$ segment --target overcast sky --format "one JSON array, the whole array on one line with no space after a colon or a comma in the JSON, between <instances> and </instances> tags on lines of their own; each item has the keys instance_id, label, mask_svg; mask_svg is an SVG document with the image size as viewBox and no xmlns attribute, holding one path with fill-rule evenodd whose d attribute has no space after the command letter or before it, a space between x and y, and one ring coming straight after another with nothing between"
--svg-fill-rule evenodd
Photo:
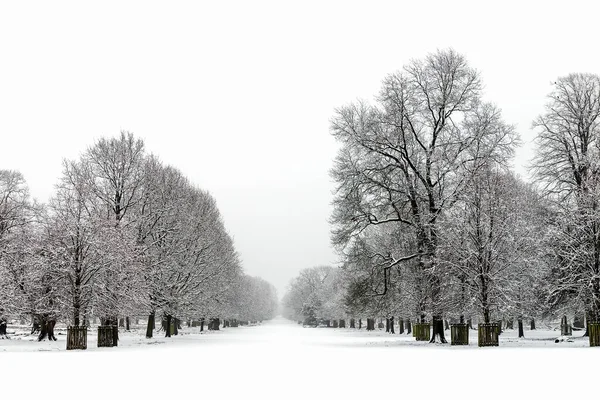
<instances>
[{"instance_id":1,"label":"overcast sky","mask_svg":"<svg viewBox=\"0 0 600 400\"><path fill-rule=\"evenodd\" d=\"M17 169L24 173L34 197L47 201L60 174L62 158L74 158L101 136L115 136L124 129L144 139L148 150L183 171L193 182L213 193L248 273L262 277L276 285L281 295L290 279L302 268L337 262L329 243L332 184L328 175L337 147L329 132L329 120L335 108L358 98L372 99L384 76L401 68L409 60L449 46L466 56L472 66L480 71L486 88L485 98L503 108L505 120L516 125L525 145L516 158L517 169L521 174L530 154L531 120L541 112L554 79L570 72L600 72L598 9L592 1L537 2L529 1L468 2L458 1L366 1L361 4L344 1L281 1L97 2L0 1L0 169Z\"/></svg>"}]
</instances>

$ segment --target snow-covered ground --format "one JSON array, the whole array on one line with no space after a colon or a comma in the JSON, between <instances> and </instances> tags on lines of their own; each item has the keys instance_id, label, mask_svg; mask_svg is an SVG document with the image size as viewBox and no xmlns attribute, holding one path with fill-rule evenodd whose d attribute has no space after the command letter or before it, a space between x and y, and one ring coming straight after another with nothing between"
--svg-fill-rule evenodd
<instances>
[{"instance_id":1,"label":"snow-covered ground","mask_svg":"<svg viewBox=\"0 0 600 400\"><path fill-rule=\"evenodd\" d=\"M589 348L587 338L580 338L581 332L576 332L572 342L554 343L558 332L551 330L525 331L527 339L517 339L516 331L507 331L501 336L499 348L480 348L476 347L476 331L471 332L471 346L433 345L414 341L411 336L350 329L306 328L279 318L259 326L231 328L199 334L199 328L184 328L179 336L167 339L161 335L151 340L144 339L142 330L122 334L118 348L96 348L95 335L89 334L87 351L65 351L65 336L58 334L56 342L36 342L32 336L22 335L0 341L0 398L34 398L46 393L52 398L132 398L168 398L217 396L221 398L299 399L387 397L402 398L415 396L423 398L466 398L522 398L527 394L544 399L579 396L593 389L597 379L600 348Z\"/></svg>"}]
</instances>

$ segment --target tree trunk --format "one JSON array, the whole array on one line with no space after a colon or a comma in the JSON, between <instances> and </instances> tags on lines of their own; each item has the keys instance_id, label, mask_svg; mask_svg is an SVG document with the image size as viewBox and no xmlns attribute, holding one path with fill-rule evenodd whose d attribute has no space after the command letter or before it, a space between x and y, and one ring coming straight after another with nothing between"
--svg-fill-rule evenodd
<instances>
[{"instance_id":1,"label":"tree trunk","mask_svg":"<svg viewBox=\"0 0 600 400\"><path fill-rule=\"evenodd\" d=\"M153 332L155 324L155 313L153 310L149 315L148 321L147 324L146 338L148 338L148 339L153 337Z\"/></svg>"},{"instance_id":2,"label":"tree trunk","mask_svg":"<svg viewBox=\"0 0 600 400\"><path fill-rule=\"evenodd\" d=\"M387 318L386 319L385 325L386 333L389 333L390 331L390 320L391 319Z\"/></svg>"},{"instance_id":3,"label":"tree trunk","mask_svg":"<svg viewBox=\"0 0 600 400\"><path fill-rule=\"evenodd\" d=\"M450 329L449 324L447 319L445 319L444 322L444 328L445 330L449 330Z\"/></svg>"},{"instance_id":4,"label":"tree trunk","mask_svg":"<svg viewBox=\"0 0 600 400\"><path fill-rule=\"evenodd\" d=\"M126 317L125 320L125 327L126 331L130 331L130 317Z\"/></svg>"},{"instance_id":5,"label":"tree trunk","mask_svg":"<svg viewBox=\"0 0 600 400\"><path fill-rule=\"evenodd\" d=\"M435 343L438 339L440 343L447 343L444 333L443 319L439 316L433 316L432 327L433 325L432 339L431 337L430 343Z\"/></svg>"},{"instance_id":6,"label":"tree trunk","mask_svg":"<svg viewBox=\"0 0 600 400\"><path fill-rule=\"evenodd\" d=\"M50 340L57 341L57 339L54 334L54 329L56 322L56 320L55 319L51 319L47 321L47 331L48 339Z\"/></svg>"},{"instance_id":7,"label":"tree trunk","mask_svg":"<svg viewBox=\"0 0 600 400\"><path fill-rule=\"evenodd\" d=\"M403 334L404 332L404 320L402 318L398 318L399 328L399 334Z\"/></svg>"},{"instance_id":8,"label":"tree trunk","mask_svg":"<svg viewBox=\"0 0 600 400\"><path fill-rule=\"evenodd\" d=\"M41 323L40 324L41 329L40 333L38 337L38 341L41 341L47 338L52 341L56 341L57 340L54 334L54 327L56 323L56 320L51 318L46 315L42 315L39 319Z\"/></svg>"},{"instance_id":9,"label":"tree trunk","mask_svg":"<svg viewBox=\"0 0 600 400\"><path fill-rule=\"evenodd\" d=\"M407 333L409 336L412 332L412 326L410 320L407 320L406 323Z\"/></svg>"},{"instance_id":10,"label":"tree trunk","mask_svg":"<svg viewBox=\"0 0 600 400\"><path fill-rule=\"evenodd\" d=\"M6 337L7 335L7 321L4 317L0 317L0 337Z\"/></svg>"},{"instance_id":11,"label":"tree trunk","mask_svg":"<svg viewBox=\"0 0 600 400\"><path fill-rule=\"evenodd\" d=\"M355 329L355 319L351 318L353 319L350 319L350 328Z\"/></svg>"},{"instance_id":12,"label":"tree trunk","mask_svg":"<svg viewBox=\"0 0 600 400\"><path fill-rule=\"evenodd\" d=\"M178 318L174 318L173 325L173 335L178 335L178 330L180 327L179 319Z\"/></svg>"},{"instance_id":13,"label":"tree trunk","mask_svg":"<svg viewBox=\"0 0 600 400\"><path fill-rule=\"evenodd\" d=\"M204 328L205 319L203 317L200 321L200 332L203 332Z\"/></svg>"},{"instance_id":14,"label":"tree trunk","mask_svg":"<svg viewBox=\"0 0 600 400\"><path fill-rule=\"evenodd\" d=\"M163 320L164 327L165 333L165 337L171 337L171 329L172 317L169 313Z\"/></svg>"},{"instance_id":15,"label":"tree trunk","mask_svg":"<svg viewBox=\"0 0 600 400\"><path fill-rule=\"evenodd\" d=\"M118 323L118 327L120 327L124 328L125 326L125 319L123 318L119 318Z\"/></svg>"},{"instance_id":16,"label":"tree trunk","mask_svg":"<svg viewBox=\"0 0 600 400\"><path fill-rule=\"evenodd\" d=\"M77 305L75 305L74 308L74 316L73 323L74 321L74 326L79 326L80 324L80 307Z\"/></svg>"},{"instance_id":17,"label":"tree trunk","mask_svg":"<svg viewBox=\"0 0 600 400\"><path fill-rule=\"evenodd\" d=\"M390 317L389 322L390 320L390 330L391 334L394 334L395 333L394 326L394 317L392 317L394 316Z\"/></svg>"},{"instance_id":18,"label":"tree trunk","mask_svg":"<svg viewBox=\"0 0 600 400\"><path fill-rule=\"evenodd\" d=\"M117 347L118 345L119 336L118 331L119 333L118 326L115 324L112 325L113 331L112 329L113 335L112 334L113 340L113 347Z\"/></svg>"},{"instance_id":19,"label":"tree trunk","mask_svg":"<svg viewBox=\"0 0 600 400\"><path fill-rule=\"evenodd\" d=\"M514 329L514 322L513 318L509 318L506 322L506 329Z\"/></svg>"},{"instance_id":20,"label":"tree trunk","mask_svg":"<svg viewBox=\"0 0 600 400\"><path fill-rule=\"evenodd\" d=\"M362 320L360 317L359 321L359 325L358 329L361 329L362 327Z\"/></svg>"},{"instance_id":21,"label":"tree trunk","mask_svg":"<svg viewBox=\"0 0 600 400\"><path fill-rule=\"evenodd\" d=\"M519 318L518 321L518 332L519 338L524 338L523 322L521 318Z\"/></svg>"},{"instance_id":22,"label":"tree trunk","mask_svg":"<svg viewBox=\"0 0 600 400\"><path fill-rule=\"evenodd\" d=\"M40 323L39 319L37 315L33 315L32 318L32 329L30 334L33 334L40 331ZM0 318L0 326L1 328L3 321L4 323L4 331L6 331L6 320Z\"/></svg>"},{"instance_id":23,"label":"tree trunk","mask_svg":"<svg viewBox=\"0 0 600 400\"><path fill-rule=\"evenodd\" d=\"M535 325L535 321L532 317L530 324L530 330L534 330L536 329Z\"/></svg>"}]
</instances>

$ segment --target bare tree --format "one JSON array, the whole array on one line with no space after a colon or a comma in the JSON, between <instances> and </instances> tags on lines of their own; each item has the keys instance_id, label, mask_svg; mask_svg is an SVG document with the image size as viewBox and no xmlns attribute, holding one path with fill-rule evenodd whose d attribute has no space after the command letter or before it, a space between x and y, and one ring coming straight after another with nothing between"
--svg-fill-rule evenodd
<instances>
[{"instance_id":1,"label":"bare tree","mask_svg":"<svg viewBox=\"0 0 600 400\"><path fill-rule=\"evenodd\" d=\"M22 229L31 222L31 206L28 188L22 174L16 171L0 170L0 318L5 318L4 314L14 312L18 299L14 299L16 289L25 286L24 275L21 271L20 259L22 251L17 249L19 241L19 234L23 232ZM5 334L5 323L4 327L0 334Z\"/></svg>"},{"instance_id":2,"label":"bare tree","mask_svg":"<svg viewBox=\"0 0 600 400\"><path fill-rule=\"evenodd\" d=\"M338 185L332 221L335 225L333 242L340 247L346 246L353 238L367 230L386 224L399 224L403 229L411 231L415 239L415 252L408 254L395 254L393 249L389 250L387 269L409 260L417 263L423 286L427 288L428 306L433 316L434 334L431 340L445 342L442 317L443 310L441 276L438 253L440 238L439 221L444 212L451 207L466 184L469 175L463 173L465 166L473 162L473 149L485 142L490 144L486 152L478 152L478 157L491 157L499 146L509 145L513 137L509 134L501 135L473 124L473 118L487 106L480 103L481 84L478 73L469 66L464 57L452 50L444 50L429 55L424 59L411 62L401 72L389 75L383 82L375 107L362 102L338 109L332 121L332 133L343 145L332 173ZM420 310L423 319L427 310Z\"/></svg>"},{"instance_id":3,"label":"bare tree","mask_svg":"<svg viewBox=\"0 0 600 400\"><path fill-rule=\"evenodd\" d=\"M596 321L600 316L600 216L598 212L600 203L600 76L589 74L571 74L557 80L546 107L546 111L534 121L533 125L538 131L536 157L534 163L534 172L542 184L541 189L555 204L558 215L556 219L554 256L557 269L550 299L555 302L565 297L582 304L591 319Z\"/></svg>"},{"instance_id":4,"label":"bare tree","mask_svg":"<svg viewBox=\"0 0 600 400\"><path fill-rule=\"evenodd\" d=\"M455 272L454 289L460 300L458 304L460 315L464 315L465 311L473 307L480 313L485 323L492 322L492 314L522 320L523 314L532 310L530 302L536 278L543 275L538 258L539 241L535 238L544 236L542 220L538 216L539 205L533 191L511 174L496 167L479 170L460 200L449 214L445 226L446 233L444 244L444 262Z\"/></svg>"},{"instance_id":5,"label":"bare tree","mask_svg":"<svg viewBox=\"0 0 600 400\"><path fill-rule=\"evenodd\" d=\"M9 315L34 316L41 309L47 311L43 301L49 297L40 292L40 278L48 272L48 266L40 250L39 231L39 222L43 209L30 199L27 185L21 173L14 171L0 170L0 336L6 335L6 322Z\"/></svg>"},{"instance_id":6,"label":"bare tree","mask_svg":"<svg viewBox=\"0 0 600 400\"><path fill-rule=\"evenodd\" d=\"M81 156L82 171L87 181L88 190L104 205L104 217L115 225L111 237L119 239L112 242L114 247L105 254L105 259L111 259L111 268L104 269L96 281L100 285L95 293L98 302L97 312L103 312L102 318L105 324L116 326L119 312L125 312L125 308L131 305L133 298L131 291L137 286L131 284L139 275L136 271L136 248L134 221L135 214L133 210L140 201L140 194L144 179L144 166L146 158L143 141L134 137L132 133L122 132L118 138L100 139Z\"/></svg>"},{"instance_id":7,"label":"bare tree","mask_svg":"<svg viewBox=\"0 0 600 400\"><path fill-rule=\"evenodd\" d=\"M41 326L41 338L54 339L53 328L58 318L68 319L73 325L81 325L91 313L101 318L102 325L116 325L119 315L131 315L138 312L150 312L147 337L151 337L155 312L161 312L168 319L178 320L201 316L220 318L232 309L232 296L243 276L241 264L232 239L226 230L214 199L209 193L194 186L176 168L165 166L155 157L145 155L143 142L129 133L122 132L119 138L97 140L77 161L65 161L63 174L49 205L45 210L29 200L27 187L21 174L10 171L0 171L0 320L5 321L8 315L32 315ZM246 307L246 314L261 319L273 316L274 289L265 282L253 278L249 287L254 296L250 298L253 308Z\"/></svg>"}]
</instances>

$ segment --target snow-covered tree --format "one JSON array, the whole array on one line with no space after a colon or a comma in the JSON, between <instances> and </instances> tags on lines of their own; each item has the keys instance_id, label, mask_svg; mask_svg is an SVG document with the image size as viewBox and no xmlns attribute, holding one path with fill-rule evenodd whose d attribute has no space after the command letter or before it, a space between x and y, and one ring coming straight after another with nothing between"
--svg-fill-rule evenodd
<instances>
[{"instance_id":1,"label":"snow-covered tree","mask_svg":"<svg viewBox=\"0 0 600 400\"><path fill-rule=\"evenodd\" d=\"M538 262L539 244L537 237L543 236L543 224L538 212L539 203L533 190L509 172L488 167L479 169L461 199L446 218L445 262L453 272L455 311L461 318L475 310L486 324L492 321L492 313L497 318L503 316L521 319L532 310L530 302L537 277L543 276Z\"/></svg>"},{"instance_id":2,"label":"snow-covered tree","mask_svg":"<svg viewBox=\"0 0 600 400\"><path fill-rule=\"evenodd\" d=\"M541 183L540 188L545 195L554 202L554 208L557 214L553 221L553 236L550 240L554 267L551 286L550 300L555 304L570 302L575 309L583 308L591 320L598 320L600 316L600 120L600 77L592 74L571 74L557 79L549 98L545 112L535 120L533 125L537 130L537 152L534 164L534 172Z\"/></svg>"},{"instance_id":3,"label":"snow-covered tree","mask_svg":"<svg viewBox=\"0 0 600 400\"><path fill-rule=\"evenodd\" d=\"M386 252L388 258L385 270L410 261L416 262L427 297L427 302L420 302L425 308L419 311L422 315L431 310L434 328L433 340L445 342L442 319L443 310L442 279L443 272L439 261L440 219L453 204L466 185L465 165L472 162L473 149L483 142L493 145L477 156L490 158L498 147L511 145L513 138L509 130L500 135L487 129L474 129L472 120L488 106L480 102L481 83L478 72L470 67L464 57L452 50L443 50L411 62L404 69L385 78L375 105L360 102L338 109L332 120L331 132L343 144L332 173L337 185L333 219L334 227L333 242L339 247L346 247L355 237L390 223L413 234L415 247L412 253L400 253L393 247Z\"/></svg>"},{"instance_id":4,"label":"snow-covered tree","mask_svg":"<svg viewBox=\"0 0 600 400\"><path fill-rule=\"evenodd\" d=\"M166 321L196 318L224 318L234 310L246 318L260 320L272 318L277 308L277 296L273 286L258 278L245 278L232 238L226 230L214 198L206 191L196 187L176 168L163 165L157 157L145 153L143 141L123 131L118 138L100 138L76 160L66 160L56 191L47 207L41 207L30 200L27 187L21 174L13 171L0 171L0 318L4 321L10 316L31 316L41 325L42 335L53 339L53 326L59 319L74 325L87 324L89 316L100 317L102 324L116 325L119 316L149 313L147 336L152 338L155 314L159 313ZM247 302L241 303L236 295L246 295Z\"/></svg>"},{"instance_id":5,"label":"snow-covered tree","mask_svg":"<svg viewBox=\"0 0 600 400\"><path fill-rule=\"evenodd\" d=\"M103 256L105 252L103 248L110 242L110 225L107 226L106 219L100 216L100 204L92 195L81 171L81 164L74 162L65 162L63 173L55 195L51 200L48 208L49 212L45 225L45 250L57 274L61 276L63 288L62 293L62 302L65 308L63 313L70 316L70 322L75 326L79 326L82 322L83 317L92 311L95 279L103 269L109 267Z\"/></svg>"},{"instance_id":6,"label":"snow-covered tree","mask_svg":"<svg viewBox=\"0 0 600 400\"><path fill-rule=\"evenodd\" d=\"M299 275L290 282L288 291L284 297L283 302L286 312L285 316L290 319L301 320L306 324L314 324L319 320L329 321L329 320L345 318L346 315L343 303L343 286L340 277L340 270L336 268L328 266L317 266L319 267L308 268L300 271Z\"/></svg>"},{"instance_id":7,"label":"snow-covered tree","mask_svg":"<svg viewBox=\"0 0 600 400\"><path fill-rule=\"evenodd\" d=\"M275 316L278 306L277 292L273 285L258 277L244 275L239 280L239 284L234 292L232 292L233 297L230 302L233 306L231 310L231 316L236 319L242 321L253 321L258 322L271 319Z\"/></svg>"}]
</instances>

